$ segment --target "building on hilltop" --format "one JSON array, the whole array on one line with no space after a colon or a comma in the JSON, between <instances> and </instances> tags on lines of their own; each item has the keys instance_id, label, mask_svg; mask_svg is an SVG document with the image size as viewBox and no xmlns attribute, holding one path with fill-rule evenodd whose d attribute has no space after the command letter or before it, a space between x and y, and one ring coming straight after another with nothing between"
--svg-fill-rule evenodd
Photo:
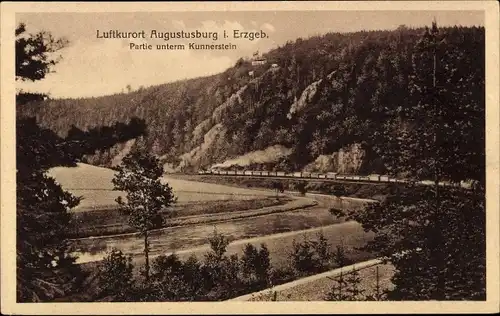
<instances>
[{"instance_id":1,"label":"building on hilltop","mask_svg":"<svg viewBox=\"0 0 500 316\"><path fill-rule=\"evenodd\" d=\"M263 65L265 65L267 63L267 59L263 58L265 57L260 56L259 52L258 51L253 54L252 62L251 60L252 66Z\"/></svg>"}]
</instances>

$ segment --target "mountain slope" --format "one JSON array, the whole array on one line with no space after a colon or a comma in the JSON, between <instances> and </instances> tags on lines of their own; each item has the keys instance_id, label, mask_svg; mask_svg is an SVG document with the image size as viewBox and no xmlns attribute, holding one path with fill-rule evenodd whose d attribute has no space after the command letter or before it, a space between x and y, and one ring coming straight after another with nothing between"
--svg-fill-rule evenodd
<instances>
[{"instance_id":1,"label":"mountain slope","mask_svg":"<svg viewBox=\"0 0 500 316\"><path fill-rule=\"evenodd\" d=\"M290 42L264 55L268 61L267 65L254 66L247 60L240 59L233 67L218 75L181 81L142 89L129 93L95 98L50 100L25 107L24 115L35 115L42 126L50 128L64 136L73 125L81 129L127 121L134 116L145 119L149 134L135 143L142 143L171 167L184 170L193 170L218 164L227 165L233 159L255 152L269 152L269 148L287 148L285 155L265 159L267 166L292 169L302 168L363 173L384 171L384 167L372 150L368 139L378 131L388 119L398 119L398 109L415 105L419 101L412 97L409 87L413 70L412 57L416 44L425 30L402 28L392 31L365 31L345 34L333 33ZM452 27L440 29L446 36L446 46L443 55L448 67L459 69L460 74L471 88L467 91L468 97L484 101L484 27ZM87 157L87 162L99 165L109 166L130 147L130 143L117 146L109 151ZM478 115L479 119L474 124L474 129L484 128L484 117ZM466 93L458 90L449 93ZM279 67L270 67L274 62Z\"/></svg>"}]
</instances>

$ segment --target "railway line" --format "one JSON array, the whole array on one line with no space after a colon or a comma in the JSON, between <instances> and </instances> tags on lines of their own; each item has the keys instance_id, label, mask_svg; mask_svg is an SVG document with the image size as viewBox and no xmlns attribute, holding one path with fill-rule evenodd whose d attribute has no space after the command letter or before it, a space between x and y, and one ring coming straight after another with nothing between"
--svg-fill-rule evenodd
<instances>
[{"instance_id":1,"label":"railway line","mask_svg":"<svg viewBox=\"0 0 500 316\"><path fill-rule=\"evenodd\" d=\"M301 172L268 171L242 170L201 170L197 172L200 175L211 175L218 176L239 177L260 178L285 179L298 179L308 181L336 182L345 183L385 184L392 183L426 185L434 185L434 182L428 180L418 181L414 181L406 179L400 179L392 178L386 175L379 175L375 174L369 175L350 175L333 173ZM464 183L460 183L440 182L438 185L468 188L471 186Z\"/></svg>"}]
</instances>

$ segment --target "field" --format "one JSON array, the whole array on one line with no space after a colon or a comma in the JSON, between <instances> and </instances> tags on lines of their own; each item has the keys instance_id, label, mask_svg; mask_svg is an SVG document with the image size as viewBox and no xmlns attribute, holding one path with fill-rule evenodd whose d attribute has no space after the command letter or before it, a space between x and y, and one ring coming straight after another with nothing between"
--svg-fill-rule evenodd
<instances>
[{"instance_id":1,"label":"field","mask_svg":"<svg viewBox=\"0 0 500 316\"><path fill-rule=\"evenodd\" d=\"M194 217L198 222L202 222L207 216L215 219L217 214L227 214L227 218L241 217L243 212L253 210L264 210L269 207L285 205L293 199L286 197L281 197L277 199L274 197L265 197L261 198L248 200L229 200L183 203L164 210L162 214L167 220L166 226L193 224ZM91 236L97 236L130 233L135 231L127 224L128 216L122 213L119 209L113 208L100 210L73 212L71 214L71 221L72 231L68 237L73 238L79 238Z\"/></svg>"},{"instance_id":2,"label":"field","mask_svg":"<svg viewBox=\"0 0 500 316\"><path fill-rule=\"evenodd\" d=\"M111 181L114 175L115 171L111 169L105 168L79 163L77 167L58 167L50 169L48 173L51 176L66 190L77 196L82 196L83 200L73 211L81 211L110 209L116 207L115 199L119 196L126 196L123 192L117 191L113 191L113 185ZM162 182L168 182L178 199L179 204L197 201L246 200L273 196L273 192L266 190L260 190L241 188L217 184L204 184L197 182L164 177Z\"/></svg>"}]
</instances>

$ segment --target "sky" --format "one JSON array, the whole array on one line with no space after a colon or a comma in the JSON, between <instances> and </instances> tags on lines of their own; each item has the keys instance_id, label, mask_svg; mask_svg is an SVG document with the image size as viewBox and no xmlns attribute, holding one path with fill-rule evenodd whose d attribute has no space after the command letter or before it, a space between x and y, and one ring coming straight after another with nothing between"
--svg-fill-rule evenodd
<instances>
[{"instance_id":1,"label":"sky","mask_svg":"<svg viewBox=\"0 0 500 316\"><path fill-rule=\"evenodd\" d=\"M219 73L234 65L239 57L250 57L257 51L263 53L288 41L333 32L352 32L362 30L379 30L394 29L403 24L409 27L420 27L431 24L435 17L440 26L456 25L469 26L484 26L484 15L482 11L263 11L259 12L147 12L123 13L17 13L16 23L25 22L28 34L46 30L57 38L65 37L69 42L68 46L59 51L62 59L45 79L35 82L17 82L17 89L48 93L54 98L75 98L108 95L125 91L128 84L135 90L141 86L146 87L184 79ZM219 36L217 41L206 39L197 40L179 39L166 40L149 38L152 29L159 32L196 31L218 32ZM186 44L190 42L201 44L234 44L238 48L233 50L156 50L156 44ZM113 39L97 38L97 30L102 34L111 30L130 32L145 31L146 39ZM234 30L245 31L264 31L268 37L254 40L233 38ZM152 44L153 50L130 50L130 42L137 44ZM221 38L224 31L228 34L228 38Z\"/></svg>"}]
</instances>

